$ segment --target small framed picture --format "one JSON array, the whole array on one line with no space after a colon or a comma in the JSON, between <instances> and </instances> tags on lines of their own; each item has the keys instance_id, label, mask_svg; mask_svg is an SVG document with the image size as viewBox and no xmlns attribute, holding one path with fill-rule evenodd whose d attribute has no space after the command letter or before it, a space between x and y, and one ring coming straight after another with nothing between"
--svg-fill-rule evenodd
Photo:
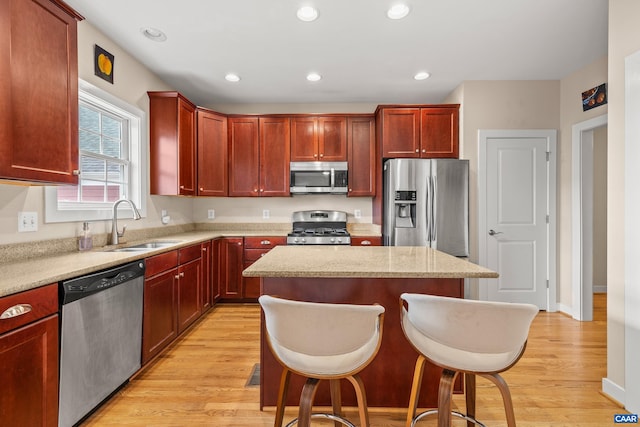
<instances>
[{"instance_id":1,"label":"small framed picture","mask_svg":"<svg viewBox=\"0 0 640 427\"><path fill-rule=\"evenodd\" d=\"M114 56L99 46L94 44L94 71L95 75L113 84L114 66Z\"/></svg>"},{"instance_id":2,"label":"small framed picture","mask_svg":"<svg viewBox=\"0 0 640 427\"><path fill-rule=\"evenodd\" d=\"M605 83L588 90L582 93L582 103L583 111L589 110L598 106L606 104L607 102L606 84Z\"/></svg>"}]
</instances>

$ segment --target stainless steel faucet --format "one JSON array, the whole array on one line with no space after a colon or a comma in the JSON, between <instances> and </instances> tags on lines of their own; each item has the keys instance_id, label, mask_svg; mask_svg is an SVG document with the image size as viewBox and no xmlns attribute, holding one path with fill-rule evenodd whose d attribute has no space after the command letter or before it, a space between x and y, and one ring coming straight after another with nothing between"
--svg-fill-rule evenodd
<instances>
[{"instance_id":1,"label":"stainless steel faucet","mask_svg":"<svg viewBox=\"0 0 640 427\"><path fill-rule=\"evenodd\" d=\"M126 230L126 225L123 226L122 232L118 232L117 220L118 204L125 202L129 204L133 212L134 221L141 219L141 216L135 205L131 200L127 199L120 199L114 203L113 208L113 215L111 237L111 244L119 244L119 238L123 237Z\"/></svg>"}]
</instances>

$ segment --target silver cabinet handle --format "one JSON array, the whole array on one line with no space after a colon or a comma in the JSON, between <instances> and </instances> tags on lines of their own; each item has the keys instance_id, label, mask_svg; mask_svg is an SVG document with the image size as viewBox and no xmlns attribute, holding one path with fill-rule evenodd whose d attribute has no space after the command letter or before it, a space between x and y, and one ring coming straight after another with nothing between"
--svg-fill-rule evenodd
<instances>
[{"instance_id":1,"label":"silver cabinet handle","mask_svg":"<svg viewBox=\"0 0 640 427\"><path fill-rule=\"evenodd\" d=\"M489 235L493 236L499 234L504 234L501 232L497 232L492 229L490 229L488 233Z\"/></svg>"},{"instance_id":2,"label":"silver cabinet handle","mask_svg":"<svg viewBox=\"0 0 640 427\"><path fill-rule=\"evenodd\" d=\"M361 245L371 245L371 241L367 240L363 240L362 242L361 240Z\"/></svg>"},{"instance_id":3,"label":"silver cabinet handle","mask_svg":"<svg viewBox=\"0 0 640 427\"><path fill-rule=\"evenodd\" d=\"M262 240L261 243L263 245L269 245L271 244L270 240Z\"/></svg>"},{"instance_id":4,"label":"silver cabinet handle","mask_svg":"<svg viewBox=\"0 0 640 427\"><path fill-rule=\"evenodd\" d=\"M8 308L0 315L0 319L8 319L17 317L28 313L32 311L32 306L29 304L18 304Z\"/></svg>"}]
</instances>

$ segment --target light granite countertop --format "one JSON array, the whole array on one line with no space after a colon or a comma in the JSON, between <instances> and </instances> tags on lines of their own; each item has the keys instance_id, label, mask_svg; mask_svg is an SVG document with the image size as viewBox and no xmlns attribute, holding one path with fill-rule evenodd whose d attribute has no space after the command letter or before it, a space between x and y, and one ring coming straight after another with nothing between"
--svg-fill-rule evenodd
<instances>
[{"instance_id":1,"label":"light granite countertop","mask_svg":"<svg viewBox=\"0 0 640 427\"><path fill-rule=\"evenodd\" d=\"M464 260L427 247L398 247L380 246L376 247L344 246L280 246L271 250L243 272L245 277L311 277L408 278L498 278L498 273Z\"/></svg>"},{"instance_id":2,"label":"light granite countertop","mask_svg":"<svg viewBox=\"0 0 640 427\"><path fill-rule=\"evenodd\" d=\"M6 250L13 252L11 261L0 263L0 297L9 295L95 272L116 266L212 239L224 237L279 236L286 236L290 230L291 224L278 224L274 226L251 226L251 224L237 224L237 230L231 223L214 229L198 229L145 238L145 231L138 232L136 239L119 246L130 246L135 244L156 241L173 241L171 246L139 252L113 252L114 246L102 246L86 252L71 251L67 250L69 242L66 242L64 248L56 249L55 243L43 242L26 245L4 246ZM365 228L350 230L352 236L368 235L376 235L376 231ZM40 256L38 250L39 246L47 247ZM37 252L37 255L22 253L24 251ZM6 253L3 258L8 257Z\"/></svg>"}]
</instances>

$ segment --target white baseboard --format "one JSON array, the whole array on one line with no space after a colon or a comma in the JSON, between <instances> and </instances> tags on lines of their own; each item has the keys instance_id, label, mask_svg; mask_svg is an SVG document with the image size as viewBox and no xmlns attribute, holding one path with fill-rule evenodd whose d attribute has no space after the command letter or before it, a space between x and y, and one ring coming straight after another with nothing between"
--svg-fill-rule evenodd
<instances>
[{"instance_id":1,"label":"white baseboard","mask_svg":"<svg viewBox=\"0 0 640 427\"><path fill-rule=\"evenodd\" d=\"M558 309L556 310L566 314L571 317L573 317L573 310L570 306L564 305L566 304L557 303L556 308Z\"/></svg>"},{"instance_id":2,"label":"white baseboard","mask_svg":"<svg viewBox=\"0 0 640 427\"><path fill-rule=\"evenodd\" d=\"M624 406L625 402L625 389L621 387L607 378L602 378L602 391L611 398Z\"/></svg>"},{"instance_id":3,"label":"white baseboard","mask_svg":"<svg viewBox=\"0 0 640 427\"><path fill-rule=\"evenodd\" d=\"M607 293L607 285L593 285L593 292L596 293Z\"/></svg>"}]
</instances>

